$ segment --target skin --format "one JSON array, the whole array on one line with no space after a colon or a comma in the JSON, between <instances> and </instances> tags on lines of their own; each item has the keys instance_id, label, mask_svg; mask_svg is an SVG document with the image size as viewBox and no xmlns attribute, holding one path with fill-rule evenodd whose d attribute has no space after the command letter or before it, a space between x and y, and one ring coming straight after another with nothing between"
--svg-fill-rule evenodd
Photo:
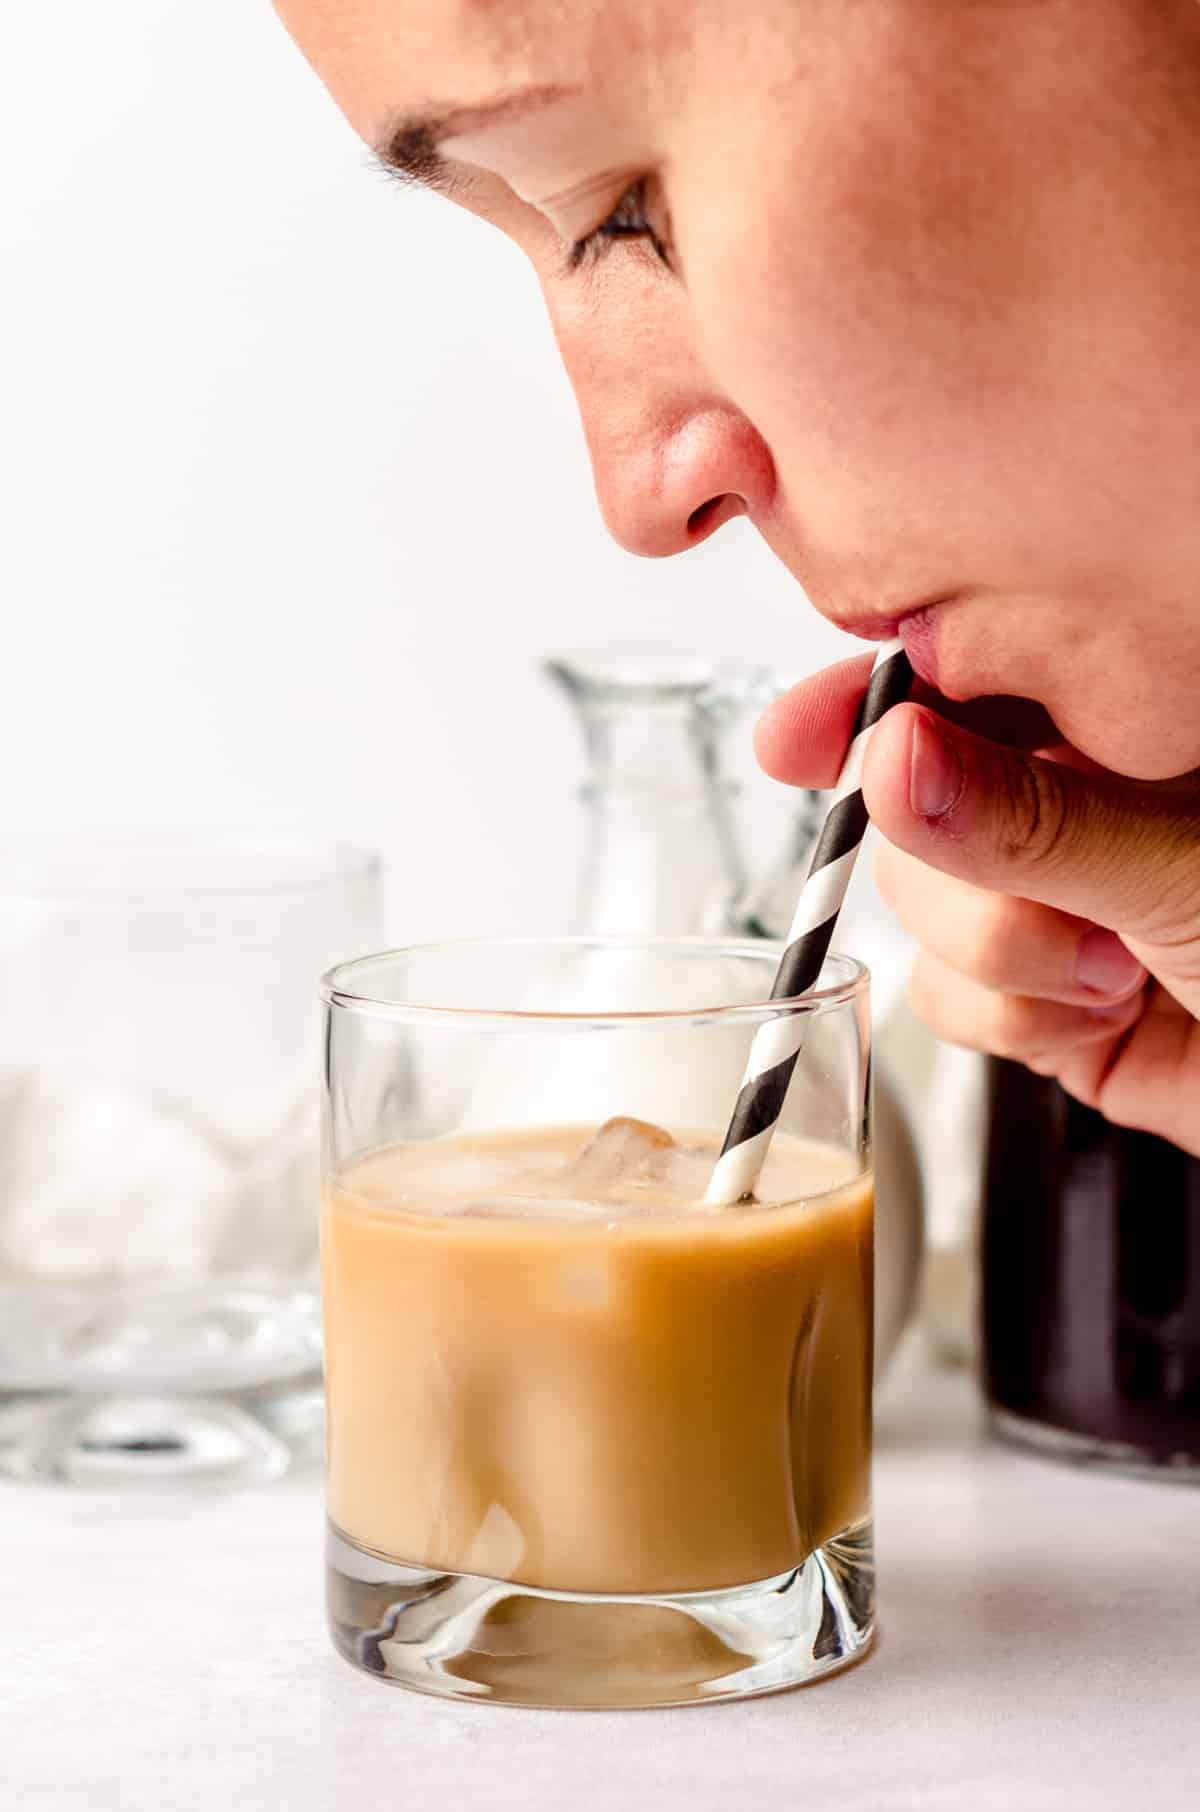
<instances>
[{"instance_id":1,"label":"skin","mask_svg":"<svg viewBox=\"0 0 1200 1812\"><path fill-rule=\"evenodd\" d=\"M580 407L604 517L618 541L647 556L680 552L745 513L825 615L859 634L902 633L927 686L923 703L897 707L873 737L864 777L868 807L887 840L879 878L899 917L926 946L913 983L917 1004L947 1037L1023 1058L1108 1114L1200 1150L1200 804L1200 287L1200 7L1192 0L685 0L681 0L280 0L282 18L364 140L383 145L403 120L558 87L565 92L473 123L453 120L442 143L459 202L506 232L533 262ZM810 680L766 715L757 744L767 770L799 785L831 781L866 674L861 661ZM658 243L626 238L572 270L568 247L600 224L636 179ZM1033 713L973 704L997 694L1036 702Z\"/></svg>"}]
</instances>

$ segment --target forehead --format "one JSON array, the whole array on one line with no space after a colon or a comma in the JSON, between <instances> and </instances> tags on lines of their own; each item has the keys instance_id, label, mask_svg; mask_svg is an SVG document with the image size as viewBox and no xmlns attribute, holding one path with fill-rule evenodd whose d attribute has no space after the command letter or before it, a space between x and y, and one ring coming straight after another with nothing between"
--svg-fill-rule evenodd
<instances>
[{"instance_id":1,"label":"forehead","mask_svg":"<svg viewBox=\"0 0 1200 1812\"><path fill-rule=\"evenodd\" d=\"M374 137L398 114L433 112L495 99L497 93L527 85L581 79L591 68L599 45L601 12L610 31L625 1L601 0L274 0L282 21L358 131Z\"/></svg>"}]
</instances>

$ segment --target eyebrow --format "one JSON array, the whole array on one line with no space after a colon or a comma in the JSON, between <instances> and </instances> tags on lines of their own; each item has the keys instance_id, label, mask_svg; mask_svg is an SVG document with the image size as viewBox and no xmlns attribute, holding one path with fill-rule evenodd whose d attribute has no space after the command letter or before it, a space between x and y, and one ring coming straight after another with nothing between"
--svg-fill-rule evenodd
<instances>
[{"instance_id":1,"label":"eyebrow","mask_svg":"<svg viewBox=\"0 0 1200 1812\"><path fill-rule=\"evenodd\" d=\"M559 84L526 88L482 104L447 106L423 110L420 115L401 119L382 140L372 146L372 157L384 170L406 182L415 182L447 194L460 194L467 185L439 151L443 140L545 107L579 90Z\"/></svg>"}]
</instances>

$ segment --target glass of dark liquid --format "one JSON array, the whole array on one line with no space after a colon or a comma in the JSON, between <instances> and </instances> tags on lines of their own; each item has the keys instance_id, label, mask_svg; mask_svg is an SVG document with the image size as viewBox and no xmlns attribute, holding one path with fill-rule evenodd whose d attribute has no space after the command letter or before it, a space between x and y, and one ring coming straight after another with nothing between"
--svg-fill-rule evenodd
<instances>
[{"instance_id":1,"label":"glass of dark liquid","mask_svg":"<svg viewBox=\"0 0 1200 1812\"><path fill-rule=\"evenodd\" d=\"M1200 1482L1200 1160L1152 1135L1120 1128L1070 1098L1057 1084L1009 1061L991 1062L982 1244L984 1363L994 1430L1005 1439L1073 1460Z\"/></svg>"}]
</instances>

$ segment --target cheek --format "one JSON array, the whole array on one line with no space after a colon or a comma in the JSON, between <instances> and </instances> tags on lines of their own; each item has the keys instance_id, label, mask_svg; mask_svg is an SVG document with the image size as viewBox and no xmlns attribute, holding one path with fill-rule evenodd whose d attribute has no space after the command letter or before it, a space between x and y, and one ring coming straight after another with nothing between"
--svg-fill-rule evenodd
<instances>
[{"instance_id":1,"label":"cheek","mask_svg":"<svg viewBox=\"0 0 1200 1812\"><path fill-rule=\"evenodd\" d=\"M750 420L770 449L780 481L779 503L803 553L801 574L815 598L853 577L890 536L882 511L910 516L914 491L933 498L941 481L937 461L927 458L931 437L944 442L948 429L945 411L933 398L918 366L896 358L896 336L912 341L898 299L881 297L865 266L836 241L823 250L819 234L799 238L743 233L707 266L711 280L695 302L701 353L717 384Z\"/></svg>"},{"instance_id":2,"label":"cheek","mask_svg":"<svg viewBox=\"0 0 1200 1812\"><path fill-rule=\"evenodd\" d=\"M930 194L918 210L910 193L891 189L883 156L870 158L860 146L859 162L822 181L763 189L719 245L711 239L695 263L705 276L694 297L706 353L717 375L779 454L793 455L807 490L819 486L824 507L854 516L853 491L870 478L875 492L891 484L907 499L918 489L933 504L945 488L946 452L953 446L958 487L973 479L971 449L977 447L980 478L1008 439L1024 437L1025 414L1014 415L1011 404L1016 349L1005 333L1004 299L993 292L984 308L976 274L999 259L984 233L967 254L932 231L929 213L951 217L953 196ZM985 460L977 423L987 410L990 452ZM839 157L836 143L822 157L830 164Z\"/></svg>"},{"instance_id":3,"label":"cheek","mask_svg":"<svg viewBox=\"0 0 1200 1812\"><path fill-rule=\"evenodd\" d=\"M1045 544L1046 485L1074 484L1066 449L1089 406L1089 374L1063 365L1059 313L1046 289L1047 254L1056 237L1015 139L1011 106L983 81L952 84L921 45L888 43L885 64L873 48L843 68L835 63L824 87L801 87L788 114L781 105L757 124L723 166L707 157L704 178L681 202L681 238L703 351L715 379L754 422L773 450L816 565L862 564L867 540L920 536L928 552L955 564L965 550L987 544L999 496L1008 524L1029 522L1028 542Z\"/></svg>"},{"instance_id":4,"label":"cheek","mask_svg":"<svg viewBox=\"0 0 1200 1812\"><path fill-rule=\"evenodd\" d=\"M695 260L694 304L702 354L716 381L757 427L775 458L801 573L817 600L883 587L903 595L981 587L1085 594L1142 540L1152 462L1138 456L1141 434L1118 372L1108 390L1098 378L1091 322L1080 325L1076 303L1046 287L1033 247L1015 242L1006 208L977 205L976 178L962 189L959 172L926 172L919 192L901 157L842 158L835 143L821 158L836 174L800 187L763 187L718 241L712 228Z\"/></svg>"}]
</instances>

